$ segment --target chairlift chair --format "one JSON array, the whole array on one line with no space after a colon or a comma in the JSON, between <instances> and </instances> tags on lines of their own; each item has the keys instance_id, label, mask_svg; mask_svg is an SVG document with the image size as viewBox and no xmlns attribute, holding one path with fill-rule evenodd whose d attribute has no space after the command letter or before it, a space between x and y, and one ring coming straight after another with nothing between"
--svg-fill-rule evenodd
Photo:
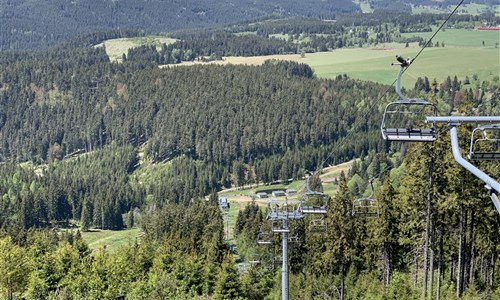
<instances>
[{"instance_id":1,"label":"chairlift chair","mask_svg":"<svg viewBox=\"0 0 500 300\"><path fill-rule=\"evenodd\" d=\"M437 108L434 104L421 99L409 99L401 92L400 85L400 79L405 70L411 63L410 59L406 60L400 56L396 56L399 63L393 63L401 66L400 70L397 77L396 91L400 98L397 100L388 104L385 109L381 126L381 131L383 140L405 142L432 142L436 140L436 128L435 123L429 123L428 127L421 127L426 116L437 116Z\"/></svg>"},{"instance_id":2,"label":"chairlift chair","mask_svg":"<svg viewBox=\"0 0 500 300\"><path fill-rule=\"evenodd\" d=\"M485 125L475 128L472 133L470 147L469 155L468 156L470 160L500 160L500 123L495 125Z\"/></svg>"},{"instance_id":3,"label":"chairlift chair","mask_svg":"<svg viewBox=\"0 0 500 300\"><path fill-rule=\"evenodd\" d=\"M313 233L323 233L327 231L327 225L326 221L322 216L321 218L317 218L310 220L309 227L309 231Z\"/></svg>"},{"instance_id":4,"label":"chairlift chair","mask_svg":"<svg viewBox=\"0 0 500 300\"><path fill-rule=\"evenodd\" d=\"M327 212L328 207L326 205L324 206L301 206L301 210L303 214L326 214Z\"/></svg>"},{"instance_id":5,"label":"chairlift chair","mask_svg":"<svg viewBox=\"0 0 500 300\"><path fill-rule=\"evenodd\" d=\"M373 186L373 179L370 180L371 192L370 196L356 199L353 201L352 212L352 216L357 217L373 217L379 215L379 210L378 201L373 198L374 189Z\"/></svg>"},{"instance_id":6,"label":"chairlift chair","mask_svg":"<svg viewBox=\"0 0 500 300\"><path fill-rule=\"evenodd\" d=\"M249 263L254 265L256 264L260 264L261 262L258 255L255 253L253 253L249 255Z\"/></svg>"},{"instance_id":7,"label":"chairlift chair","mask_svg":"<svg viewBox=\"0 0 500 300\"><path fill-rule=\"evenodd\" d=\"M370 197L364 197L354 200L353 203L352 212L352 216L357 217L369 217L378 216L379 212L378 204L376 200Z\"/></svg>"},{"instance_id":8,"label":"chairlift chair","mask_svg":"<svg viewBox=\"0 0 500 300\"><path fill-rule=\"evenodd\" d=\"M269 245L273 243L272 240L272 234L267 232L259 232L259 233L257 236L257 244L262 245Z\"/></svg>"},{"instance_id":9,"label":"chairlift chair","mask_svg":"<svg viewBox=\"0 0 500 300\"><path fill-rule=\"evenodd\" d=\"M289 233L290 231L291 230L287 227L284 227L282 223L278 221L273 221L272 224L272 232L279 233Z\"/></svg>"},{"instance_id":10,"label":"chairlift chair","mask_svg":"<svg viewBox=\"0 0 500 300\"><path fill-rule=\"evenodd\" d=\"M304 205L300 204L300 209L301 213L306 214L318 214L323 215L327 213L328 207L328 203L323 202L318 205ZM311 176L307 178L306 184L306 188L307 190L305 194L307 197L316 196L320 196L320 201L322 202L323 197L327 195L322 192L314 191L311 190L310 185L310 180Z\"/></svg>"},{"instance_id":11,"label":"chairlift chair","mask_svg":"<svg viewBox=\"0 0 500 300\"><path fill-rule=\"evenodd\" d=\"M246 263L241 263L237 264L238 271L241 273L247 273L248 271L248 267Z\"/></svg>"}]
</instances>

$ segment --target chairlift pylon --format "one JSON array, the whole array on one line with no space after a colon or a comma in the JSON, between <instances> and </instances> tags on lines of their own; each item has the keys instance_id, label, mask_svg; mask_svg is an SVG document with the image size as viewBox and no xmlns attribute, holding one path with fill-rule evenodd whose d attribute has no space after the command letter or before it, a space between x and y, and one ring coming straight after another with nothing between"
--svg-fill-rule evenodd
<instances>
[{"instance_id":1,"label":"chairlift pylon","mask_svg":"<svg viewBox=\"0 0 500 300\"><path fill-rule=\"evenodd\" d=\"M496 124L494 125L486 125L480 126L474 129L471 136L470 150L469 151L468 158L471 160L500 160L500 124Z\"/></svg>"},{"instance_id":2,"label":"chairlift pylon","mask_svg":"<svg viewBox=\"0 0 500 300\"><path fill-rule=\"evenodd\" d=\"M411 99L407 97L401 92L400 83L401 77L405 70L411 63L410 59L405 59L400 56L395 56L399 63L393 63L393 65L400 65L400 70L397 77L396 91L399 96L399 99L388 104L385 109L381 126L381 131L383 140L405 142L432 142L436 140L436 128L435 123L429 124L429 127L423 127L423 121L427 115L437 116L437 107L433 103L420 99Z\"/></svg>"},{"instance_id":3,"label":"chairlift pylon","mask_svg":"<svg viewBox=\"0 0 500 300\"><path fill-rule=\"evenodd\" d=\"M352 216L357 217L374 217L379 215L379 208L378 201L373 198L374 191L373 184L373 178L370 181L371 190L371 194L367 197L358 198L353 201L352 212Z\"/></svg>"}]
</instances>

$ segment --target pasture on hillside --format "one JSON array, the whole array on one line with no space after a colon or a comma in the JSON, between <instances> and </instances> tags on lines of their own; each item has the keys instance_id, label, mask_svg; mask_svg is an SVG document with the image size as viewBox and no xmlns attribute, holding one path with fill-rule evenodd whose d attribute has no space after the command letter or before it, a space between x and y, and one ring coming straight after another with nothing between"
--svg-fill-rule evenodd
<instances>
[{"instance_id":1,"label":"pasture on hillside","mask_svg":"<svg viewBox=\"0 0 500 300\"><path fill-rule=\"evenodd\" d=\"M352 78L389 84L395 81L399 69L395 66L391 66L391 62L396 62L395 55L414 58L422 48L416 47L410 47L406 48L397 44L386 44L376 48L341 49L327 52L309 53L303 58L299 55L279 55L248 57L225 57L223 61L214 61L209 63L218 64L234 64L259 65L270 59L289 60L307 64L312 67L317 77L324 78L334 78L339 75L346 74ZM499 76L500 64L500 49L493 48L471 47L466 48L452 47L438 48L434 47L425 49L405 73L400 84L407 88L413 88L418 77L428 77L430 81L435 78L439 83L444 81L448 76L452 77L456 75L459 80L464 80L466 76L477 75L480 81L493 81ZM197 64L199 62L187 62L179 65L186 66Z\"/></svg>"},{"instance_id":2,"label":"pasture on hillside","mask_svg":"<svg viewBox=\"0 0 500 300\"><path fill-rule=\"evenodd\" d=\"M439 42L440 44L444 41L445 47L472 47L495 48L500 52L500 31L489 30L465 29L444 29L439 32L433 40L433 43ZM407 38L415 36L421 37L427 40L432 37L437 29L437 25L432 27L433 32L420 32L402 33L401 35Z\"/></svg>"},{"instance_id":3,"label":"pasture on hillside","mask_svg":"<svg viewBox=\"0 0 500 300\"><path fill-rule=\"evenodd\" d=\"M123 54L127 54L128 50L131 48L147 45L153 45L160 49L162 44L170 44L175 43L176 39L167 38L163 36L146 36L144 37L122 38L107 40L104 42L95 46L96 47L100 47L104 46L107 54L110 60L113 61L121 62Z\"/></svg>"},{"instance_id":4,"label":"pasture on hillside","mask_svg":"<svg viewBox=\"0 0 500 300\"><path fill-rule=\"evenodd\" d=\"M452 77L456 75L460 81L467 76L477 75L480 81L491 81L498 77L500 68L499 49L471 48L448 48L428 48L423 51L405 73L401 85L412 89L418 77L427 77L431 80L436 78L439 83L444 81L448 76ZM380 50L368 49L345 49L311 55L307 55L304 61L312 67L318 77L331 78L341 74L346 74L352 78L378 82L385 84L391 84L396 78L398 68L390 64L395 61L395 55L413 58L418 54L419 49L413 48L389 48Z\"/></svg>"},{"instance_id":5,"label":"pasture on hillside","mask_svg":"<svg viewBox=\"0 0 500 300\"><path fill-rule=\"evenodd\" d=\"M121 230L116 231L114 230L93 230L81 232L82 237L84 241L88 244L89 248L93 250L97 249L101 247L106 247L107 251L112 251L116 250L122 246L127 245L132 245L140 236L141 232L141 228L131 228L133 229Z\"/></svg>"}]
</instances>

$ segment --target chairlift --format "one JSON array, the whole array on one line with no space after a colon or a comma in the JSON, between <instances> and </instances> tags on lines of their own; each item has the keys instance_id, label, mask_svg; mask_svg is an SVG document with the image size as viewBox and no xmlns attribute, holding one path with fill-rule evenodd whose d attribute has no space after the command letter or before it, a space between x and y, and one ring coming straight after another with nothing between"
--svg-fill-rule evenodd
<instances>
[{"instance_id":1,"label":"chairlift","mask_svg":"<svg viewBox=\"0 0 500 300\"><path fill-rule=\"evenodd\" d=\"M339 290L335 285L331 285L324 293L323 296L324 300L339 299L340 299L341 295Z\"/></svg>"},{"instance_id":2,"label":"chairlift","mask_svg":"<svg viewBox=\"0 0 500 300\"><path fill-rule=\"evenodd\" d=\"M318 214L323 215L327 213L328 207L328 203L322 203L318 205L319 204L315 203L312 205L300 205L300 209L301 213L306 214ZM322 192L314 191L311 190L310 185L310 178L313 176L309 176L306 181L306 187L307 191L306 191L305 195L309 197L314 196L319 196L318 201L315 202L322 202L322 198L327 195Z\"/></svg>"},{"instance_id":3,"label":"chairlift","mask_svg":"<svg viewBox=\"0 0 500 300\"><path fill-rule=\"evenodd\" d=\"M423 127L425 116L437 116L437 108L434 104L421 99L412 99L408 98L401 92L400 85L400 80L402 75L411 62L410 58L406 60L400 56L396 56L399 63L393 63L393 65L400 65L401 67L397 77L396 91L399 96L399 99L388 104L385 109L381 126L381 131L383 140L405 142L432 142L436 140L436 127L435 123L429 123L427 127Z\"/></svg>"},{"instance_id":4,"label":"chairlift","mask_svg":"<svg viewBox=\"0 0 500 300\"><path fill-rule=\"evenodd\" d=\"M253 253L249 255L249 263L253 265L258 264L260 264L261 260L260 262L259 256L255 253Z\"/></svg>"},{"instance_id":5,"label":"chairlift","mask_svg":"<svg viewBox=\"0 0 500 300\"><path fill-rule=\"evenodd\" d=\"M472 133L470 147L469 155L468 156L470 160L500 160L500 123L495 125L485 125L475 128Z\"/></svg>"},{"instance_id":6,"label":"chairlift","mask_svg":"<svg viewBox=\"0 0 500 300\"><path fill-rule=\"evenodd\" d=\"M356 199L353 201L352 212L352 216L357 217L373 217L379 215L379 210L378 201L373 198L374 189L373 186L373 179L370 180L371 192L370 196Z\"/></svg>"},{"instance_id":7,"label":"chairlift","mask_svg":"<svg viewBox=\"0 0 500 300\"><path fill-rule=\"evenodd\" d=\"M328 207L325 205L323 206L301 206L301 210L303 214L326 214L327 212Z\"/></svg>"},{"instance_id":8,"label":"chairlift","mask_svg":"<svg viewBox=\"0 0 500 300\"><path fill-rule=\"evenodd\" d=\"M257 244L262 245L269 245L273 243L272 238L272 234L268 232L259 232L257 236Z\"/></svg>"},{"instance_id":9,"label":"chairlift","mask_svg":"<svg viewBox=\"0 0 500 300\"><path fill-rule=\"evenodd\" d=\"M282 222L277 221L273 221L272 224L272 232L279 233L289 233L290 231L291 230L287 227L283 226Z\"/></svg>"},{"instance_id":10,"label":"chairlift","mask_svg":"<svg viewBox=\"0 0 500 300\"><path fill-rule=\"evenodd\" d=\"M237 266L239 272L242 273L247 273L248 271L248 265L245 263L238 263Z\"/></svg>"},{"instance_id":11,"label":"chairlift","mask_svg":"<svg viewBox=\"0 0 500 300\"><path fill-rule=\"evenodd\" d=\"M325 217L320 217L322 218L317 218L310 220L309 227L309 231L313 233L323 233L327 231L327 224L325 219L323 218Z\"/></svg>"},{"instance_id":12,"label":"chairlift","mask_svg":"<svg viewBox=\"0 0 500 300\"><path fill-rule=\"evenodd\" d=\"M282 256L280 255L275 255L273 259L273 263L274 265L277 264L281 264L282 262Z\"/></svg>"}]
</instances>

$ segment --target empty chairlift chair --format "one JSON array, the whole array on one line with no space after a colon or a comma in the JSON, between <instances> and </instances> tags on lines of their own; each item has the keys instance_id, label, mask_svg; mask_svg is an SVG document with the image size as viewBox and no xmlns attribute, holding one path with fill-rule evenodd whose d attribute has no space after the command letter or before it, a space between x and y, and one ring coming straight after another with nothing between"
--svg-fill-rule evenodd
<instances>
[{"instance_id":1,"label":"empty chairlift chair","mask_svg":"<svg viewBox=\"0 0 500 300\"><path fill-rule=\"evenodd\" d=\"M434 123L424 124L424 120L426 116L437 116L437 107L431 103L421 99L409 99L401 92L400 85L400 80L404 71L411 63L410 59L406 60L399 56L397 56L398 63L401 67L397 78L396 91L399 96L398 100L390 103L386 106L383 117L381 127L382 136L384 140L404 142L432 142L436 140L436 128Z\"/></svg>"},{"instance_id":2,"label":"empty chairlift chair","mask_svg":"<svg viewBox=\"0 0 500 300\"><path fill-rule=\"evenodd\" d=\"M283 226L283 223L280 221L272 221L272 232L277 233L289 233L290 231L291 230L287 227Z\"/></svg>"},{"instance_id":3,"label":"empty chairlift chair","mask_svg":"<svg viewBox=\"0 0 500 300\"><path fill-rule=\"evenodd\" d=\"M500 123L495 125L485 125L475 128L472 133L470 147L469 155L468 156L470 160L500 160Z\"/></svg>"},{"instance_id":4,"label":"empty chairlift chair","mask_svg":"<svg viewBox=\"0 0 500 300\"><path fill-rule=\"evenodd\" d=\"M324 217L320 217L322 218L314 218L310 220L309 225L309 231L312 233L323 233L327 232L327 225L326 221Z\"/></svg>"},{"instance_id":5,"label":"empty chairlift chair","mask_svg":"<svg viewBox=\"0 0 500 300\"><path fill-rule=\"evenodd\" d=\"M259 257L257 253L253 252L254 253L249 254L248 258L248 262L253 265L260 264L261 262Z\"/></svg>"},{"instance_id":6,"label":"empty chairlift chair","mask_svg":"<svg viewBox=\"0 0 500 300\"><path fill-rule=\"evenodd\" d=\"M268 245L272 244L272 234L268 232L262 232L262 231L258 233L257 238L257 244L264 245Z\"/></svg>"},{"instance_id":7,"label":"empty chairlift chair","mask_svg":"<svg viewBox=\"0 0 500 300\"><path fill-rule=\"evenodd\" d=\"M373 188L372 180L370 180L371 192L370 196L356 199L353 201L352 212L352 216L357 217L375 217L379 215L379 208L378 201L373 198L374 189Z\"/></svg>"}]
</instances>

